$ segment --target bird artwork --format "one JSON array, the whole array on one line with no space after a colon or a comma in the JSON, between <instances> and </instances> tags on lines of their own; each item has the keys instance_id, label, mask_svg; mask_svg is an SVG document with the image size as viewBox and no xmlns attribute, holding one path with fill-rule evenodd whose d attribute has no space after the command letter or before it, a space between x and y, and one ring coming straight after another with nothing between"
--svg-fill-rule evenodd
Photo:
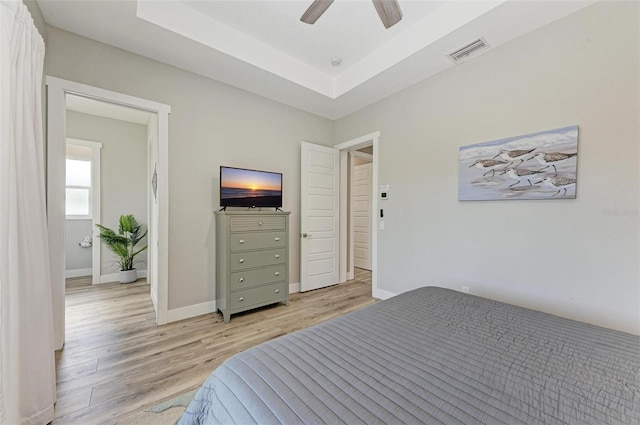
<instances>
[{"instance_id":1,"label":"bird artwork","mask_svg":"<svg viewBox=\"0 0 640 425\"><path fill-rule=\"evenodd\" d=\"M459 160L458 199L462 201L491 200L560 199L575 198L577 181L578 125L571 126L463 146L459 147ZM482 179L476 169L483 170Z\"/></svg>"},{"instance_id":2,"label":"bird artwork","mask_svg":"<svg viewBox=\"0 0 640 425\"><path fill-rule=\"evenodd\" d=\"M514 162L512 161L520 160L519 165L526 161L523 158L525 157L535 150L537 149L535 148L532 149L528 149L506 150L504 149L499 151L497 155L493 157L494 159L500 156L503 160Z\"/></svg>"},{"instance_id":3,"label":"bird artwork","mask_svg":"<svg viewBox=\"0 0 640 425\"><path fill-rule=\"evenodd\" d=\"M529 186L533 186L532 181L531 183L531 178L536 175L542 173L542 171L526 169L512 168L507 168L500 174L507 174L513 179L518 181L508 186L508 187L512 187L518 185L524 178L529 182Z\"/></svg>"},{"instance_id":4,"label":"bird artwork","mask_svg":"<svg viewBox=\"0 0 640 425\"><path fill-rule=\"evenodd\" d=\"M496 175L495 174L495 168L502 166L506 166L510 164L509 162L499 160L491 159L478 159L468 167L470 168L475 166L480 169L484 170L488 170L483 175L484 178L488 173L493 172L492 176Z\"/></svg>"},{"instance_id":5,"label":"bird artwork","mask_svg":"<svg viewBox=\"0 0 640 425\"><path fill-rule=\"evenodd\" d=\"M558 190L551 196L554 197L564 190L563 196L566 196L568 189L572 187L575 187L577 179L569 177L563 176L546 176L542 181L536 182L537 184L541 183L546 186Z\"/></svg>"},{"instance_id":6,"label":"bird artwork","mask_svg":"<svg viewBox=\"0 0 640 425\"><path fill-rule=\"evenodd\" d=\"M527 160L535 159L541 164L546 166L541 169L542 170L547 168L552 165L557 175L557 170L556 165L557 165L573 157L577 156L577 152L573 153L551 152L549 153L539 152Z\"/></svg>"}]
</instances>

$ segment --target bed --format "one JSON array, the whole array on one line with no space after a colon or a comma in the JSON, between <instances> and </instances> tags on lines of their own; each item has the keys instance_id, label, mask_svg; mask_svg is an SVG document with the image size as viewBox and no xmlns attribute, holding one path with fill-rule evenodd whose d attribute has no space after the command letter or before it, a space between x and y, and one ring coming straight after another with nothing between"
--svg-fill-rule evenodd
<instances>
[{"instance_id":1,"label":"bed","mask_svg":"<svg viewBox=\"0 0 640 425\"><path fill-rule=\"evenodd\" d=\"M442 288L426 287L411 291L321 324L262 344L229 358L206 380L181 418L178 424L340 424L625 424L640 424L640 337Z\"/></svg>"}]
</instances>

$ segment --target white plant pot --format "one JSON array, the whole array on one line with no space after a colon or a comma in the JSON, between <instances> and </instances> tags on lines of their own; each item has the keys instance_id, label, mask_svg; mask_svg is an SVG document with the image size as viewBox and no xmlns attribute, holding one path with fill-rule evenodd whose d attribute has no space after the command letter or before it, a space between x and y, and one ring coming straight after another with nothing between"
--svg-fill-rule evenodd
<instances>
[{"instance_id":1,"label":"white plant pot","mask_svg":"<svg viewBox=\"0 0 640 425\"><path fill-rule=\"evenodd\" d=\"M119 282L122 283L131 283L136 281L137 279L137 271L135 268L131 270L121 271L123 270L119 271Z\"/></svg>"}]
</instances>

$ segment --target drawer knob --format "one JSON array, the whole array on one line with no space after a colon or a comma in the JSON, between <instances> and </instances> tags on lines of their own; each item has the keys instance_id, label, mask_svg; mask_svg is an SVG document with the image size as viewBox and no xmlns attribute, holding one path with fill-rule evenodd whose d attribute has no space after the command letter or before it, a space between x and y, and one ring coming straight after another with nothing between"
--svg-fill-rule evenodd
<instances>
[{"instance_id":1,"label":"drawer knob","mask_svg":"<svg viewBox=\"0 0 640 425\"><path fill-rule=\"evenodd\" d=\"M275 272L274 274L275 276L279 276L280 274L280 272Z\"/></svg>"},{"instance_id":2,"label":"drawer knob","mask_svg":"<svg viewBox=\"0 0 640 425\"><path fill-rule=\"evenodd\" d=\"M241 298L238 298L239 303L240 302L244 301L244 297L239 297Z\"/></svg>"},{"instance_id":3,"label":"drawer knob","mask_svg":"<svg viewBox=\"0 0 640 425\"><path fill-rule=\"evenodd\" d=\"M280 258L280 255L279 254L275 254L274 256L276 259Z\"/></svg>"},{"instance_id":4,"label":"drawer knob","mask_svg":"<svg viewBox=\"0 0 640 425\"><path fill-rule=\"evenodd\" d=\"M238 279L238 282L242 283L242 281L243 283L245 279L242 277Z\"/></svg>"},{"instance_id":5,"label":"drawer knob","mask_svg":"<svg viewBox=\"0 0 640 425\"><path fill-rule=\"evenodd\" d=\"M242 239L240 240L239 241L240 244L244 244L245 242L246 241Z\"/></svg>"},{"instance_id":6,"label":"drawer knob","mask_svg":"<svg viewBox=\"0 0 640 425\"><path fill-rule=\"evenodd\" d=\"M277 289L273 292L278 293L280 292L279 289Z\"/></svg>"},{"instance_id":7,"label":"drawer knob","mask_svg":"<svg viewBox=\"0 0 640 425\"><path fill-rule=\"evenodd\" d=\"M279 237L275 237L274 240L276 241L280 241L280 238Z\"/></svg>"},{"instance_id":8,"label":"drawer knob","mask_svg":"<svg viewBox=\"0 0 640 425\"><path fill-rule=\"evenodd\" d=\"M241 258L241 260L240 258L238 262L240 263L244 263L245 261L245 259Z\"/></svg>"},{"instance_id":9,"label":"drawer knob","mask_svg":"<svg viewBox=\"0 0 640 425\"><path fill-rule=\"evenodd\" d=\"M263 222L261 221L258 222L259 225L263 225Z\"/></svg>"}]
</instances>

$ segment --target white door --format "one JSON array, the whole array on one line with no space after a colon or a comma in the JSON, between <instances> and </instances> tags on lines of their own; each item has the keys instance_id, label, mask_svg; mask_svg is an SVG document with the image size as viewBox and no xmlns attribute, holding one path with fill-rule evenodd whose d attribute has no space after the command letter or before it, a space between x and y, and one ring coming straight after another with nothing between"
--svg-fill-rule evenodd
<instances>
[{"instance_id":1,"label":"white door","mask_svg":"<svg viewBox=\"0 0 640 425\"><path fill-rule=\"evenodd\" d=\"M301 263L300 285L303 292L328 286L338 283L339 237L339 151L333 148L302 142L301 147L301 247L300 251Z\"/></svg>"},{"instance_id":2,"label":"white door","mask_svg":"<svg viewBox=\"0 0 640 425\"><path fill-rule=\"evenodd\" d=\"M371 270L371 219L372 213L371 209L372 177L372 164L368 163L354 166L354 175L352 201L353 210L353 214L354 266L362 269Z\"/></svg>"}]
</instances>

